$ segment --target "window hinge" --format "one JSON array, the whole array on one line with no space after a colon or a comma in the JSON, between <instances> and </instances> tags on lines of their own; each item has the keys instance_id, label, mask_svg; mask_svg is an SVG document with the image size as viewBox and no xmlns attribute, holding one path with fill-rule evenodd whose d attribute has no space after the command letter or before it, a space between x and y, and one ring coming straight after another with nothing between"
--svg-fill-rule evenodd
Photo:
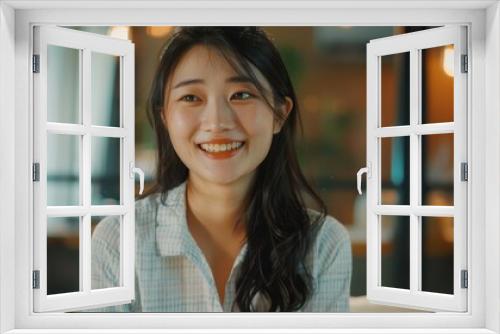
<instances>
[{"instance_id":1,"label":"window hinge","mask_svg":"<svg viewBox=\"0 0 500 334\"><path fill-rule=\"evenodd\" d=\"M467 55L463 55L461 56L462 60L462 64L461 69L462 69L462 73L467 73L468 71L468 57Z\"/></svg>"},{"instance_id":2,"label":"window hinge","mask_svg":"<svg viewBox=\"0 0 500 334\"><path fill-rule=\"evenodd\" d=\"M38 270L34 270L32 276L32 285L33 289L39 289L40 287L40 271Z\"/></svg>"},{"instance_id":3,"label":"window hinge","mask_svg":"<svg viewBox=\"0 0 500 334\"><path fill-rule=\"evenodd\" d=\"M466 162L462 162L461 165L461 181L468 181L468 164Z\"/></svg>"},{"instance_id":4,"label":"window hinge","mask_svg":"<svg viewBox=\"0 0 500 334\"><path fill-rule=\"evenodd\" d=\"M38 163L33 163L33 167L32 171L33 175L32 174L33 180L34 181L40 181L40 164Z\"/></svg>"},{"instance_id":5,"label":"window hinge","mask_svg":"<svg viewBox=\"0 0 500 334\"><path fill-rule=\"evenodd\" d=\"M467 289L468 287L468 271L466 270L461 270L461 288Z\"/></svg>"},{"instance_id":6,"label":"window hinge","mask_svg":"<svg viewBox=\"0 0 500 334\"><path fill-rule=\"evenodd\" d=\"M32 62L32 69L33 73L39 73L40 71L40 56L38 55L33 55Z\"/></svg>"}]
</instances>

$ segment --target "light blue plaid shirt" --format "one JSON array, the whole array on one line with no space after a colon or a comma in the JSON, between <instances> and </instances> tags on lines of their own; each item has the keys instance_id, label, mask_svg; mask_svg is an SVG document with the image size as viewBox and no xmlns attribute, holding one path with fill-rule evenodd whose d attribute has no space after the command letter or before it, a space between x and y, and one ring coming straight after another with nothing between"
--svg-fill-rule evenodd
<instances>
[{"instance_id":1,"label":"light blue plaid shirt","mask_svg":"<svg viewBox=\"0 0 500 334\"><path fill-rule=\"evenodd\" d=\"M187 226L185 197L186 181L167 193L166 206L161 203L160 194L153 194L137 201L135 206L136 242L135 285L135 299L129 304L104 307L84 312L230 312L235 296L235 280L247 247L246 242L235 260L225 288L225 297L223 305L221 305L212 272L201 250L191 235ZM328 215L325 222L317 232L310 252L306 258L306 265L312 274L314 290L310 300L298 311L305 312L348 312L352 266L351 244L349 235L345 227L332 217ZM119 220L115 217L108 217L100 222L94 231L92 238L92 289L119 286L119 260L120 231ZM258 294L253 301L256 310L265 310L268 305L263 297ZM310 214L318 213L309 209Z\"/></svg>"}]
</instances>

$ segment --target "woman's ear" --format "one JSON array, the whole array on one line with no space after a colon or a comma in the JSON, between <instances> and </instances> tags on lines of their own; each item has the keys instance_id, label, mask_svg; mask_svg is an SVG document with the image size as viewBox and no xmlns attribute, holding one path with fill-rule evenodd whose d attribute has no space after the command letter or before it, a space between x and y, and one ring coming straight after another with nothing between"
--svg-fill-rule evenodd
<instances>
[{"instance_id":1,"label":"woman's ear","mask_svg":"<svg viewBox=\"0 0 500 334\"><path fill-rule=\"evenodd\" d=\"M161 108L160 112L160 116L163 124L166 129L167 125L167 124L164 111L166 109L162 108Z\"/></svg>"},{"instance_id":2,"label":"woman's ear","mask_svg":"<svg viewBox=\"0 0 500 334\"><path fill-rule=\"evenodd\" d=\"M292 99L287 96L286 95L284 103L280 105L282 116L283 114L283 119L281 122L280 120L275 118L274 126L273 130L273 134L276 134L280 132L282 127L284 123L288 117L290 112L293 108L294 103L293 103Z\"/></svg>"}]
</instances>

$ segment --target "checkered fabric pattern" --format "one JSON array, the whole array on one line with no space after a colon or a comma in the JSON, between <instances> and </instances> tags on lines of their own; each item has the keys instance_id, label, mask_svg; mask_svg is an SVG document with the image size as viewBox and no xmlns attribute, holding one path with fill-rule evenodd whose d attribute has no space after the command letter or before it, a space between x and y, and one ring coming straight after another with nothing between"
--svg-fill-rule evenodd
<instances>
[{"instance_id":1,"label":"checkered fabric pattern","mask_svg":"<svg viewBox=\"0 0 500 334\"><path fill-rule=\"evenodd\" d=\"M212 273L205 257L190 233L187 225L185 196L186 181L168 192L165 204L161 203L160 194L153 194L136 202L135 211L136 241L135 284L135 299L129 304L110 306L87 310L84 312L231 312L231 307L235 297L235 282L239 268L247 250L246 243L242 248L234 263L225 288L225 301L221 304ZM344 226L331 216L327 216L324 222L314 235L313 244L305 262L313 277L314 290L310 300L298 311L303 312L349 312L349 301L352 264L351 241L348 233ZM119 286L119 267L120 223L118 217L107 217L98 224L92 236L92 289ZM268 305L263 297L258 293L253 301L256 310L265 310ZM307 209L310 215L318 214L315 210Z\"/></svg>"}]
</instances>

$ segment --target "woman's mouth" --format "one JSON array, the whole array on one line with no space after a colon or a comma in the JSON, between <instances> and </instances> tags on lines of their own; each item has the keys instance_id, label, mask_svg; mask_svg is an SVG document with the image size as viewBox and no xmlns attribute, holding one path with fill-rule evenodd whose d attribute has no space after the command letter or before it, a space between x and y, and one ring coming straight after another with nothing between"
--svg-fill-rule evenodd
<instances>
[{"instance_id":1,"label":"woman's mouth","mask_svg":"<svg viewBox=\"0 0 500 334\"><path fill-rule=\"evenodd\" d=\"M218 159L223 159L231 157L238 153L241 149L244 146L245 142L234 141L236 142L232 142L224 144L197 144L198 148L211 158Z\"/></svg>"}]
</instances>

